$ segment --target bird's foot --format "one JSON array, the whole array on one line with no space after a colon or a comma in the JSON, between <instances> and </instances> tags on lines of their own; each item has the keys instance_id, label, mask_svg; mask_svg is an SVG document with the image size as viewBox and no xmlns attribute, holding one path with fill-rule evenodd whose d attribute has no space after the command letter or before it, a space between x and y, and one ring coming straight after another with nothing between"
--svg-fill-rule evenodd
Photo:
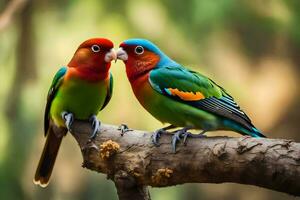
<instances>
[{"instance_id":1,"label":"bird's foot","mask_svg":"<svg viewBox=\"0 0 300 200\"><path fill-rule=\"evenodd\" d=\"M118 129L121 133L121 137L122 136L126 133L130 131L133 131L133 129L131 129L128 127L129 126L125 124L121 124L118 128Z\"/></svg>"},{"instance_id":2,"label":"bird's foot","mask_svg":"<svg viewBox=\"0 0 300 200\"><path fill-rule=\"evenodd\" d=\"M74 120L74 116L73 113L64 111L61 115L63 120L65 121L65 124L69 132L71 129L71 127Z\"/></svg>"},{"instance_id":3,"label":"bird's foot","mask_svg":"<svg viewBox=\"0 0 300 200\"><path fill-rule=\"evenodd\" d=\"M169 126L159 129L154 132L152 136L152 142L155 146L159 146L159 142L158 142L162 134L167 133L169 132L166 130L172 129L177 127L173 125L169 125Z\"/></svg>"},{"instance_id":4,"label":"bird's foot","mask_svg":"<svg viewBox=\"0 0 300 200\"><path fill-rule=\"evenodd\" d=\"M183 139L183 144L186 145L187 139L188 137L195 138L206 138L207 136L203 134L207 131L205 130L203 130L203 131L197 134L193 134L189 132L186 132L186 134L184 134Z\"/></svg>"},{"instance_id":5,"label":"bird's foot","mask_svg":"<svg viewBox=\"0 0 300 200\"><path fill-rule=\"evenodd\" d=\"M93 131L92 132L91 136L90 134L90 139L94 139L96 136L99 131L100 133L100 128L101 122L97 119L96 115L92 115L89 120L91 122Z\"/></svg>"},{"instance_id":6,"label":"bird's foot","mask_svg":"<svg viewBox=\"0 0 300 200\"><path fill-rule=\"evenodd\" d=\"M159 140L162 134L166 133L167 131L163 128L157 130L153 133L152 138L152 142L155 146L159 146Z\"/></svg>"},{"instance_id":7,"label":"bird's foot","mask_svg":"<svg viewBox=\"0 0 300 200\"><path fill-rule=\"evenodd\" d=\"M186 132L190 129L189 127L185 127L185 128L178 130L177 130L173 132L175 134L173 134L171 143L172 145L172 149L173 153L176 153L176 147L177 141L178 143L181 139L182 136L185 139L184 142L188 136L189 135L192 133Z\"/></svg>"}]
</instances>

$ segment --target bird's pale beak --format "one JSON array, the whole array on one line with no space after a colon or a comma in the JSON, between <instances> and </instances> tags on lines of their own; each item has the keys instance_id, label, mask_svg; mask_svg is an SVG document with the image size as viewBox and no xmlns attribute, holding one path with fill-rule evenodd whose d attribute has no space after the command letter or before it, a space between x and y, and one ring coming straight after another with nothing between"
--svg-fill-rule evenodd
<instances>
[{"instance_id":1,"label":"bird's pale beak","mask_svg":"<svg viewBox=\"0 0 300 200\"><path fill-rule=\"evenodd\" d=\"M107 61L107 63L112 61L113 59L116 63L117 59L117 55L116 51L112 48L108 53L107 52L104 59L106 63Z\"/></svg>"},{"instance_id":2,"label":"bird's pale beak","mask_svg":"<svg viewBox=\"0 0 300 200\"><path fill-rule=\"evenodd\" d=\"M117 51L117 59L119 59L125 61L128 59L128 55L126 51L125 52L121 46Z\"/></svg>"}]
</instances>

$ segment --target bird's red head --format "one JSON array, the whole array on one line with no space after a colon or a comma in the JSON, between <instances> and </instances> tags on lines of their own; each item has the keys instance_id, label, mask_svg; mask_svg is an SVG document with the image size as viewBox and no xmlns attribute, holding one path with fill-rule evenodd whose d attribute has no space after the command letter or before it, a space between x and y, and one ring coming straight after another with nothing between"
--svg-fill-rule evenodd
<instances>
[{"instance_id":1,"label":"bird's red head","mask_svg":"<svg viewBox=\"0 0 300 200\"><path fill-rule=\"evenodd\" d=\"M151 70L156 67L156 66L160 59L160 56L156 53L151 50L153 49L148 49L146 45L141 44L137 43L129 43L125 42L121 43L118 51L117 54L118 59L123 60L126 66L126 72L128 77L130 81L133 81L138 78L144 75L145 75Z\"/></svg>"},{"instance_id":2,"label":"bird's red head","mask_svg":"<svg viewBox=\"0 0 300 200\"><path fill-rule=\"evenodd\" d=\"M102 77L107 75L109 71L112 60L116 60L116 53L113 48L113 44L110 40L103 38L92 38L84 42L79 46L70 62L69 61L68 67L72 68L78 74L81 76L90 77Z\"/></svg>"}]
</instances>

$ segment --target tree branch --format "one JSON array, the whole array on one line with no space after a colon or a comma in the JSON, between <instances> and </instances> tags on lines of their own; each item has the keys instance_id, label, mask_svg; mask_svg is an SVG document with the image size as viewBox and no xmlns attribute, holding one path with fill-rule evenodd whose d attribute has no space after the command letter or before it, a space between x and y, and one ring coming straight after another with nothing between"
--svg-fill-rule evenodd
<instances>
[{"instance_id":1,"label":"tree branch","mask_svg":"<svg viewBox=\"0 0 300 200\"><path fill-rule=\"evenodd\" d=\"M83 159L83 167L102 173L107 174L108 178L114 181L117 188L120 199L150 199L149 193L145 186L162 187L188 183L223 183L227 182L254 185L286 193L293 195L300 196L300 143L296 143L289 140L275 139L259 139L248 137L235 138L225 137L219 137L197 138L189 139L186 146L179 143L176 154L172 153L170 142L171 135L163 135L160 140L161 146L155 147L151 142L151 133L136 130L128 132L123 136L120 135L120 131L114 126L106 125L102 125L101 133L96 137L94 141L90 141L88 136L91 132L90 125L86 122L76 121L72 128L73 135L77 141L82 151Z\"/></svg>"}]
</instances>

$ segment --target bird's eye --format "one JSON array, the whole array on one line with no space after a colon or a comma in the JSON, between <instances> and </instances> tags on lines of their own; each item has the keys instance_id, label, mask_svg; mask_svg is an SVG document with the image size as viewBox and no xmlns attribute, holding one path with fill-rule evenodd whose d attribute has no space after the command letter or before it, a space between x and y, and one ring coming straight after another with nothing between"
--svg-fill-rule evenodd
<instances>
[{"instance_id":1,"label":"bird's eye","mask_svg":"<svg viewBox=\"0 0 300 200\"><path fill-rule=\"evenodd\" d=\"M135 49L135 53L139 55L143 54L144 52L144 48L141 46L137 46Z\"/></svg>"},{"instance_id":2,"label":"bird's eye","mask_svg":"<svg viewBox=\"0 0 300 200\"><path fill-rule=\"evenodd\" d=\"M91 50L96 53L100 51L100 46L96 45L92 45Z\"/></svg>"}]
</instances>

